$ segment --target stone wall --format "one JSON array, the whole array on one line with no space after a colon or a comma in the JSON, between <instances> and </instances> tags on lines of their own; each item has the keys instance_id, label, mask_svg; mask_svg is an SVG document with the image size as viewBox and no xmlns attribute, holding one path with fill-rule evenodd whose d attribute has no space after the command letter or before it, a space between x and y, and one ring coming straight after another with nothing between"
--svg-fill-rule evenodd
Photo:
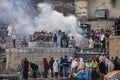
<instances>
[{"instance_id":1,"label":"stone wall","mask_svg":"<svg viewBox=\"0 0 120 80\"><path fill-rule=\"evenodd\" d=\"M75 13L78 19L80 20L84 19L83 20L87 18L88 16L88 1L86 0L76 0L75 3Z\"/></svg>"},{"instance_id":2,"label":"stone wall","mask_svg":"<svg viewBox=\"0 0 120 80\"><path fill-rule=\"evenodd\" d=\"M110 57L113 57L118 56L120 59L120 36L111 36L109 40L109 47L110 53Z\"/></svg>"},{"instance_id":3,"label":"stone wall","mask_svg":"<svg viewBox=\"0 0 120 80\"><path fill-rule=\"evenodd\" d=\"M68 2L64 3L63 1L52 1L53 6L54 4L54 9L58 11L59 12L61 12L65 15L71 14L75 14L75 11L74 2Z\"/></svg>"},{"instance_id":4,"label":"stone wall","mask_svg":"<svg viewBox=\"0 0 120 80\"><path fill-rule=\"evenodd\" d=\"M40 69L43 67L42 60L43 62L43 58L47 58L49 61L51 57L57 58L60 59L60 57L64 57L64 55L65 55L69 56L74 57L74 56L73 52L74 54L74 49L70 48L53 48L55 47L49 48L44 47L41 47L37 48L15 48L7 49L6 52L7 52L6 55L7 62L6 65L6 69L11 69L16 70L18 66L19 62L20 64L21 59L25 58L25 57L30 61L35 63L39 65L39 69L42 70L44 69Z\"/></svg>"},{"instance_id":5,"label":"stone wall","mask_svg":"<svg viewBox=\"0 0 120 80\"><path fill-rule=\"evenodd\" d=\"M112 5L111 0L88 0L88 14L89 18L95 18L96 14L95 16L96 12L96 10L105 9L107 9L109 12L109 18L118 18L120 15L120 0L116 0L116 3L114 8Z\"/></svg>"},{"instance_id":6,"label":"stone wall","mask_svg":"<svg viewBox=\"0 0 120 80\"><path fill-rule=\"evenodd\" d=\"M97 27L98 25L100 29L103 28L103 29L110 28L112 29L112 24L113 26L114 21L101 20L103 21L99 20L101 21L88 21L90 22L85 21L81 21L81 23L86 24L91 24L91 28L94 29L98 28Z\"/></svg>"}]
</instances>

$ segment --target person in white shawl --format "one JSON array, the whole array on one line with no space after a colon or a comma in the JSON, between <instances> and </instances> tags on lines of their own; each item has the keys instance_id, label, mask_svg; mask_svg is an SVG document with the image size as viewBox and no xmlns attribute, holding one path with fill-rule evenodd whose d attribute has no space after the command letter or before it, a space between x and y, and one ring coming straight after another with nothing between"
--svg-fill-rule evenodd
<instances>
[{"instance_id":1,"label":"person in white shawl","mask_svg":"<svg viewBox=\"0 0 120 80\"><path fill-rule=\"evenodd\" d=\"M106 72L108 73L109 72L113 70L114 70L114 66L113 62L110 61L109 56L107 59L105 56L105 64L107 68Z\"/></svg>"},{"instance_id":2,"label":"person in white shawl","mask_svg":"<svg viewBox=\"0 0 120 80\"><path fill-rule=\"evenodd\" d=\"M108 59L106 66L107 64L107 71L110 72L114 70L114 64Z\"/></svg>"},{"instance_id":3,"label":"person in white shawl","mask_svg":"<svg viewBox=\"0 0 120 80\"><path fill-rule=\"evenodd\" d=\"M77 73L77 67L78 65L77 58L76 58L72 61L71 66L71 78L73 76L74 78L74 73Z\"/></svg>"},{"instance_id":4,"label":"person in white shawl","mask_svg":"<svg viewBox=\"0 0 120 80\"><path fill-rule=\"evenodd\" d=\"M89 49L91 49L91 51L94 47L94 42L92 38L90 38L89 41Z\"/></svg>"},{"instance_id":5,"label":"person in white shawl","mask_svg":"<svg viewBox=\"0 0 120 80\"><path fill-rule=\"evenodd\" d=\"M58 63L58 59L56 58L54 63L53 64L53 71L55 75L56 78L58 78L58 72L59 68Z\"/></svg>"}]
</instances>

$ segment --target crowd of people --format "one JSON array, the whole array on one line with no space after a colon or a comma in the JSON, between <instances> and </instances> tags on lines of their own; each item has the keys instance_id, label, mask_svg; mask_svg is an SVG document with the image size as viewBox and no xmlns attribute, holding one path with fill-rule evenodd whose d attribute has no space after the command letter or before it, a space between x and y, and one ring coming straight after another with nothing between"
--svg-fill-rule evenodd
<instances>
[{"instance_id":1,"label":"crowd of people","mask_svg":"<svg viewBox=\"0 0 120 80\"><path fill-rule=\"evenodd\" d=\"M114 29L115 30L113 30L109 28L104 29L102 28L100 29L98 25L97 28L98 29L92 29L91 32L91 37L89 41L89 48L102 48L101 52L107 52L105 51L109 49L109 38L111 34L113 34L113 32L116 32L114 34L116 35L120 35L120 17L118 18L114 21L114 26L113 24Z\"/></svg>"},{"instance_id":2,"label":"crowd of people","mask_svg":"<svg viewBox=\"0 0 120 80\"><path fill-rule=\"evenodd\" d=\"M112 34L112 30L108 28L104 29L99 29L99 25L97 28L98 29L91 30L91 37L88 42L89 42L89 47L90 49L97 48L101 48L101 50L102 48L101 53L104 52L106 52L106 48L108 50L109 45L108 44L110 43L108 43L110 35Z\"/></svg>"},{"instance_id":3,"label":"crowd of people","mask_svg":"<svg viewBox=\"0 0 120 80\"><path fill-rule=\"evenodd\" d=\"M41 42L51 42L56 45L56 47L72 48L78 47L75 45L78 45L75 43L77 43L75 38L73 34L73 36L69 35L69 32L64 32L60 30L53 33L54 32L49 32L42 30L38 32L36 32L32 35L30 35L30 41ZM112 33L112 30L108 28L106 30L104 29L100 29L98 25L97 29L92 29L90 35L90 40L87 42L89 42L89 46L88 46L90 49L95 48L102 48L102 52L105 52L106 50L107 47L107 50L109 45L105 45L108 43L109 37ZM13 41L13 47L16 48L16 36L14 33L11 37ZM28 41L27 43L26 38L23 38L23 40L21 42L22 47L24 45L28 46ZM3 40L5 45L5 40L4 38L0 41L2 41L1 44L3 44ZM81 46L77 46L79 47Z\"/></svg>"},{"instance_id":4,"label":"crowd of people","mask_svg":"<svg viewBox=\"0 0 120 80\"><path fill-rule=\"evenodd\" d=\"M52 33L54 32L48 32L43 30L39 32L35 32L33 35L30 35L30 41L41 42L49 42L47 43L52 42L54 44L55 44L56 47L69 48L67 47L72 48L74 47L74 49L76 45L76 41L74 37L75 36L69 36L67 32L62 32L60 29L58 32ZM16 48L16 43L17 39L16 34L14 34L10 37L12 38L13 47ZM27 47L28 45L28 43L25 37L21 40L18 41L21 41L21 47L25 47L23 46ZM0 41L0 48L5 49L5 46L6 40L3 36L2 39Z\"/></svg>"},{"instance_id":5,"label":"crowd of people","mask_svg":"<svg viewBox=\"0 0 120 80\"><path fill-rule=\"evenodd\" d=\"M65 56L60 58L60 59L51 57L51 58L49 61L47 58L43 58L43 66L39 66L44 68L43 74L42 74L44 78L52 77L57 78L61 77L66 78L75 78L79 80L85 80L83 79L90 80L104 80L104 75L111 71L116 70L120 70L120 60L117 56L113 58L113 57L111 58L103 56L98 56L94 57L96 56L90 58L90 59L85 61L82 57L78 58L76 58L68 57L66 54ZM27 58L24 58L21 62L21 63L18 68L19 68L20 74L21 72L20 77L21 80L27 80L28 78L28 76L29 64L33 72L31 73L33 74L32 77L34 80L38 77L37 74L37 73L39 69L38 65L34 63L28 61Z\"/></svg>"},{"instance_id":6,"label":"crowd of people","mask_svg":"<svg viewBox=\"0 0 120 80\"><path fill-rule=\"evenodd\" d=\"M35 80L36 80L37 76L37 71L39 67L38 66L38 65L32 62L30 62L26 59L28 58L23 58L19 64L18 67L18 71L20 71L19 78L19 80L28 80L29 70L30 66L32 70L32 78Z\"/></svg>"},{"instance_id":7,"label":"crowd of people","mask_svg":"<svg viewBox=\"0 0 120 80\"><path fill-rule=\"evenodd\" d=\"M48 32L43 30L39 32L36 32L32 35L30 35L30 41L37 41L50 42L54 42L52 43L56 44L57 47L65 47L66 48L71 47L75 47L76 43L76 39L75 41L74 36L69 36L68 33L64 32L63 32L60 30L54 33L52 32Z\"/></svg>"}]
</instances>

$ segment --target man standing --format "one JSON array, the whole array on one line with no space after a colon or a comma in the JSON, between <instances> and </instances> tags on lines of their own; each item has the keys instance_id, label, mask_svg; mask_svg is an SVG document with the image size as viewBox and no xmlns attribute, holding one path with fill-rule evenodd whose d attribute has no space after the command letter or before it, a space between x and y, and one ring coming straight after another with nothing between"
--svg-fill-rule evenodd
<instances>
[{"instance_id":1,"label":"man standing","mask_svg":"<svg viewBox=\"0 0 120 80\"><path fill-rule=\"evenodd\" d=\"M63 61L63 76L64 78L68 76L68 72L69 62L67 56L65 54Z\"/></svg>"},{"instance_id":2,"label":"man standing","mask_svg":"<svg viewBox=\"0 0 120 80\"><path fill-rule=\"evenodd\" d=\"M105 61L104 61L102 56L99 57L100 61L98 65L99 66L99 70L100 74L99 72L100 78L100 80L104 80L104 76L106 72L106 68Z\"/></svg>"},{"instance_id":3,"label":"man standing","mask_svg":"<svg viewBox=\"0 0 120 80\"><path fill-rule=\"evenodd\" d=\"M16 48L16 35L14 34L12 35L13 43L14 48Z\"/></svg>"},{"instance_id":4,"label":"man standing","mask_svg":"<svg viewBox=\"0 0 120 80\"><path fill-rule=\"evenodd\" d=\"M91 52L94 47L94 42L91 37L88 42L89 44L89 48Z\"/></svg>"},{"instance_id":5,"label":"man standing","mask_svg":"<svg viewBox=\"0 0 120 80\"><path fill-rule=\"evenodd\" d=\"M49 62L49 66L51 71L51 77L55 76L53 74L53 65L54 61L53 56Z\"/></svg>"},{"instance_id":6,"label":"man standing","mask_svg":"<svg viewBox=\"0 0 120 80\"><path fill-rule=\"evenodd\" d=\"M76 46L76 39L75 41L74 36L72 36L71 43L74 49Z\"/></svg>"},{"instance_id":7,"label":"man standing","mask_svg":"<svg viewBox=\"0 0 120 80\"><path fill-rule=\"evenodd\" d=\"M91 65L92 67L90 60L88 60L87 62L86 60L85 67L86 79L87 80L91 80L91 75L92 69Z\"/></svg>"},{"instance_id":8,"label":"man standing","mask_svg":"<svg viewBox=\"0 0 120 80\"><path fill-rule=\"evenodd\" d=\"M60 68L60 77L63 77L63 57L60 58L60 64L59 62Z\"/></svg>"},{"instance_id":9,"label":"man standing","mask_svg":"<svg viewBox=\"0 0 120 80\"><path fill-rule=\"evenodd\" d=\"M2 49L5 49L5 45L6 39L5 41L4 37L2 37L1 43L2 47L1 45Z\"/></svg>"},{"instance_id":10,"label":"man standing","mask_svg":"<svg viewBox=\"0 0 120 80\"><path fill-rule=\"evenodd\" d=\"M29 63L27 59L28 58L24 58L23 65L23 80L27 80L28 79L28 75Z\"/></svg>"},{"instance_id":11,"label":"man standing","mask_svg":"<svg viewBox=\"0 0 120 80\"><path fill-rule=\"evenodd\" d=\"M57 47L57 38L58 38L56 34L55 34L53 38L53 42Z\"/></svg>"}]
</instances>

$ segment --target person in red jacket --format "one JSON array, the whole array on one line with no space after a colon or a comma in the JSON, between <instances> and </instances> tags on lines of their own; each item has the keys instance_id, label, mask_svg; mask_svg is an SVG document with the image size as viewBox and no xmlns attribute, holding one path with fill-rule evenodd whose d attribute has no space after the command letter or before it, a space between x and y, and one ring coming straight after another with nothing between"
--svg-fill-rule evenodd
<instances>
[{"instance_id":1,"label":"person in red jacket","mask_svg":"<svg viewBox=\"0 0 120 80\"><path fill-rule=\"evenodd\" d=\"M48 62L46 58L44 58L43 61L44 73L44 77L47 78L49 66Z\"/></svg>"}]
</instances>

